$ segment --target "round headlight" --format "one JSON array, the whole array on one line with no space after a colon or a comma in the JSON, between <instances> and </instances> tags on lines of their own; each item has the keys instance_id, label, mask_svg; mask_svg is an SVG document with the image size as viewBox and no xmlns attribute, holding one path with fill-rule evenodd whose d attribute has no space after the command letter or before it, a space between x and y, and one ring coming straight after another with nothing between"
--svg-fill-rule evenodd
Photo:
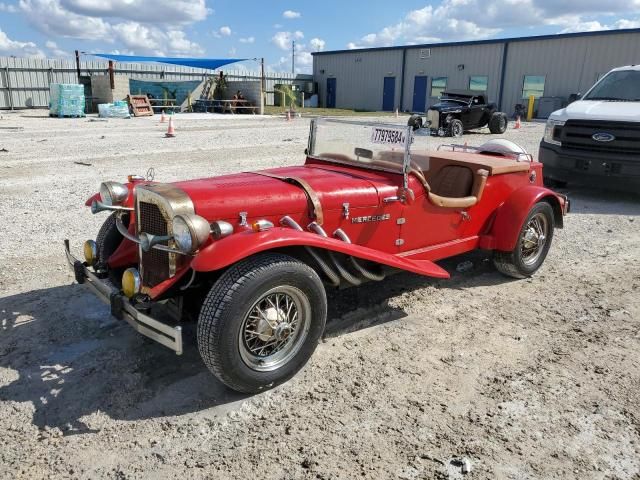
<instances>
[{"instance_id":1,"label":"round headlight","mask_svg":"<svg viewBox=\"0 0 640 480\"><path fill-rule=\"evenodd\" d=\"M122 290L126 297L131 298L140 292L141 288L141 279L137 269L133 268L127 268L124 273L121 281L122 285Z\"/></svg>"},{"instance_id":2,"label":"round headlight","mask_svg":"<svg viewBox=\"0 0 640 480\"><path fill-rule=\"evenodd\" d=\"M123 203L128 199L129 191L126 185L116 182L103 182L100 186L100 190L99 190L102 203L109 205L119 205Z\"/></svg>"},{"instance_id":3,"label":"round headlight","mask_svg":"<svg viewBox=\"0 0 640 480\"><path fill-rule=\"evenodd\" d=\"M91 240L87 240L84 244L83 251L87 264L91 266L96 262L97 258L97 246L95 241Z\"/></svg>"},{"instance_id":4,"label":"round headlight","mask_svg":"<svg viewBox=\"0 0 640 480\"><path fill-rule=\"evenodd\" d=\"M172 223L173 239L178 249L185 253L193 253L206 241L209 236L211 231L211 227L208 221L204 218L200 216L187 214L188 215L179 215L175 216Z\"/></svg>"}]
</instances>

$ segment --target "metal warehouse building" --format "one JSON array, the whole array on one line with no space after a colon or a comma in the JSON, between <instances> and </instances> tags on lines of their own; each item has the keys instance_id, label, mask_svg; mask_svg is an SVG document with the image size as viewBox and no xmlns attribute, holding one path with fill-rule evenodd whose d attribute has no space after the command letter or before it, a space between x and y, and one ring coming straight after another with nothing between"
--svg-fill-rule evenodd
<instances>
[{"instance_id":1,"label":"metal warehouse building","mask_svg":"<svg viewBox=\"0 0 640 480\"><path fill-rule=\"evenodd\" d=\"M470 89L486 92L489 100L498 104L500 109L511 114L517 104L524 104L531 93L536 97L559 97L551 102L564 102L572 93L583 93L604 74L614 67L640 63L640 29L620 30L476 41L319 52L313 54L313 77L318 86L320 106L369 110L424 111L436 101L444 89Z\"/></svg>"}]
</instances>

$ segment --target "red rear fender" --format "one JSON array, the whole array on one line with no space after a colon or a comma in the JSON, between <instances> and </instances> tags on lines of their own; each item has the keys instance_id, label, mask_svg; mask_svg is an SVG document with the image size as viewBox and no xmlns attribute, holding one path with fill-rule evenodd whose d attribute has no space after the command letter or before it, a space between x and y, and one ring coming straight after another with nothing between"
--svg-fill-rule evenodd
<instances>
[{"instance_id":1,"label":"red rear fender","mask_svg":"<svg viewBox=\"0 0 640 480\"><path fill-rule=\"evenodd\" d=\"M429 261L414 261L391 254L348 243L332 238L326 238L314 233L297 231L289 228L281 227L276 227L266 231L257 233L250 231L242 232L212 243L199 252L192 262L190 267L197 271L203 272L219 270L257 253L274 249L292 246L307 246L334 251L419 274L439 278L448 278L449 274L433 262Z\"/></svg>"},{"instance_id":2,"label":"red rear fender","mask_svg":"<svg viewBox=\"0 0 640 480\"><path fill-rule=\"evenodd\" d=\"M480 247L504 251L509 251L515 248L520 231L531 208L540 201L548 201L555 212L556 225L561 227L564 199L551 190L538 186L530 185L514 191L498 209L490 235L481 239Z\"/></svg>"}]
</instances>

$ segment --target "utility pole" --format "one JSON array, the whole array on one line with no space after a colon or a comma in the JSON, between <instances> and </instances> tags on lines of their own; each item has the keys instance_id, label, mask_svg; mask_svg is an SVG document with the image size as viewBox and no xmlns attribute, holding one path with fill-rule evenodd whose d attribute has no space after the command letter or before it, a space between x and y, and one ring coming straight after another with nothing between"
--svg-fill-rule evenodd
<instances>
[{"instance_id":1,"label":"utility pole","mask_svg":"<svg viewBox=\"0 0 640 480\"><path fill-rule=\"evenodd\" d=\"M291 72L292 74L295 73L295 40L292 40L292 65Z\"/></svg>"}]
</instances>

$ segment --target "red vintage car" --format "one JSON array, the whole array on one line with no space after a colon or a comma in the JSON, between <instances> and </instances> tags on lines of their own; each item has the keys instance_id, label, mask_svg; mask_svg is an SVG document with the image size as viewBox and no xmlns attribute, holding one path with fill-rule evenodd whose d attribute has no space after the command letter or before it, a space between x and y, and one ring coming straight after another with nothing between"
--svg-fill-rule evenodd
<instances>
[{"instance_id":1,"label":"red vintage car","mask_svg":"<svg viewBox=\"0 0 640 480\"><path fill-rule=\"evenodd\" d=\"M111 306L111 314L179 354L183 351L181 323L197 320L197 344L206 366L225 384L236 391L255 392L272 387L292 377L308 361L324 331L327 310L326 289L360 285L364 282L380 281L394 272L405 271L436 278L450 277L435 261L476 249L491 250L497 270L516 279L530 276L541 266L550 247L555 228L561 228L570 203L567 198L542 186L542 165L513 143L496 139L478 148L451 145L434 151L415 151L411 127L325 119L312 121L305 164L173 183L159 183L131 175L127 183L103 182L98 193L86 201L92 212L111 211L95 239L84 242L84 262L73 257L65 240L66 253L78 282L86 285Z\"/></svg>"}]
</instances>

